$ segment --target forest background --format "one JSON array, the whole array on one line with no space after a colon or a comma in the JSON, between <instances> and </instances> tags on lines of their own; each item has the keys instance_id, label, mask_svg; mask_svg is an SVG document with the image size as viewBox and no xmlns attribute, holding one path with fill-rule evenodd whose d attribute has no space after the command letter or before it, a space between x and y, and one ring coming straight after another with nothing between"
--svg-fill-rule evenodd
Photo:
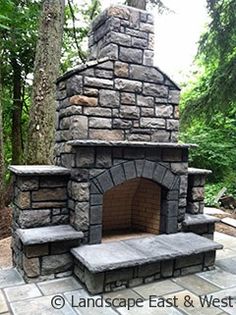
<instances>
[{"instance_id":1,"label":"forest background","mask_svg":"<svg viewBox=\"0 0 236 315\"><path fill-rule=\"evenodd\" d=\"M78 5L74 0L29 0L0 0L0 210L9 205L11 198L11 179L6 167L11 164L45 164L52 163L52 153L54 137L55 96L55 79L62 73L81 62L86 61L86 41L91 20L101 11L101 5L99 0L84 0L82 5ZM198 148L191 150L190 165L200 168L205 168L213 170L206 188L206 201L208 205L214 205L214 198L221 188L226 187L228 193L236 196L236 38L236 0L206 0L209 22L199 40L198 51L194 61L194 72L189 75L190 79L181 84L182 92L180 108L181 114L180 141L199 144ZM170 12L171 8L166 8L164 0L149 0L147 6L154 6L161 14ZM145 9L146 4L145 0L127 0L126 4Z\"/></svg>"}]
</instances>

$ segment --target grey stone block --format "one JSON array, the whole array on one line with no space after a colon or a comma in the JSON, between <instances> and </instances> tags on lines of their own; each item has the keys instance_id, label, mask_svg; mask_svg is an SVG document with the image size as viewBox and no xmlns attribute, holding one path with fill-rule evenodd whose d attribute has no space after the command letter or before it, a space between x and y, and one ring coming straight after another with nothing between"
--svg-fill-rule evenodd
<instances>
[{"instance_id":1,"label":"grey stone block","mask_svg":"<svg viewBox=\"0 0 236 315\"><path fill-rule=\"evenodd\" d=\"M67 81L66 84L67 96L72 96L78 94L82 94L83 90L83 80L82 76L78 75L73 75L75 76L71 76Z\"/></svg>"},{"instance_id":2,"label":"grey stone block","mask_svg":"<svg viewBox=\"0 0 236 315\"><path fill-rule=\"evenodd\" d=\"M17 185L21 191L28 191L37 190L39 187L39 179L37 177L35 178L25 176L23 177L17 177Z\"/></svg>"},{"instance_id":3,"label":"grey stone block","mask_svg":"<svg viewBox=\"0 0 236 315\"><path fill-rule=\"evenodd\" d=\"M148 67L137 65L131 65L130 68L130 77L137 80L144 81L159 83L162 83L164 79L162 74L154 67Z\"/></svg>"},{"instance_id":4,"label":"grey stone block","mask_svg":"<svg viewBox=\"0 0 236 315\"><path fill-rule=\"evenodd\" d=\"M194 265L196 265L203 264L203 260L204 256L201 252L201 254L193 255L187 257L183 257L177 258L175 264L175 268L180 269L178 268L188 267Z\"/></svg>"},{"instance_id":5,"label":"grey stone block","mask_svg":"<svg viewBox=\"0 0 236 315\"><path fill-rule=\"evenodd\" d=\"M96 167L105 168L111 167L112 163L111 149L109 148L97 148L96 153Z\"/></svg>"},{"instance_id":6,"label":"grey stone block","mask_svg":"<svg viewBox=\"0 0 236 315\"><path fill-rule=\"evenodd\" d=\"M152 275L154 275L160 273L160 262L156 262L154 263L147 264L139 266L138 267L138 277L142 278L145 277Z\"/></svg>"},{"instance_id":7,"label":"grey stone block","mask_svg":"<svg viewBox=\"0 0 236 315\"><path fill-rule=\"evenodd\" d=\"M112 120L108 118L92 117L90 117L89 120L89 127L92 128L102 128L106 127L107 128L111 128L112 126Z\"/></svg>"},{"instance_id":8,"label":"grey stone block","mask_svg":"<svg viewBox=\"0 0 236 315\"><path fill-rule=\"evenodd\" d=\"M136 95L134 93L122 92L121 93L121 103L124 104L135 105L136 103Z\"/></svg>"},{"instance_id":9,"label":"grey stone block","mask_svg":"<svg viewBox=\"0 0 236 315\"><path fill-rule=\"evenodd\" d=\"M138 81L123 79L115 79L115 87L117 90L131 92L141 92L142 88L142 83Z\"/></svg>"},{"instance_id":10,"label":"grey stone block","mask_svg":"<svg viewBox=\"0 0 236 315\"><path fill-rule=\"evenodd\" d=\"M170 189L172 188L175 177L173 173L169 170L167 169L165 174L162 180L162 185L167 188Z\"/></svg>"},{"instance_id":11,"label":"grey stone block","mask_svg":"<svg viewBox=\"0 0 236 315\"><path fill-rule=\"evenodd\" d=\"M117 166L112 167L110 171L112 176L113 181L115 185L118 185L122 183L126 180L123 167L121 165L117 165Z\"/></svg>"},{"instance_id":12,"label":"grey stone block","mask_svg":"<svg viewBox=\"0 0 236 315\"><path fill-rule=\"evenodd\" d=\"M145 178L151 179L153 178L154 170L156 166L156 163L146 160L144 164L144 166L142 176Z\"/></svg>"},{"instance_id":13,"label":"grey stone block","mask_svg":"<svg viewBox=\"0 0 236 315\"><path fill-rule=\"evenodd\" d=\"M132 47L144 49L148 47L148 41L149 40L140 38L134 37L132 37Z\"/></svg>"},{"instance_id":14,"label":"grey stone block","mask_svg":"<svg viewBox=\"0 0 236 315\"><path fill-rule=\"evenodd\" d=\"M101 194L91 194L91 200L90 198L91 205L101 205L103 202L103 195Z\"/></svg>"},{"instance_id":15,"label":"grey stone block","mask_svg":"<svg viewBox=\"0 0 236 315\"><path fill-rule=\"evenodd\" d=\"M176 233L177 231L177 217L173 217L175 216L171 217L168 217L166 220L166 232L167 234Z\"/></svg>"},{"instance_id":16,"label":"grey stone block","mask_svg":"<svg viewBox=\"0 0 236 315\"><path fill-rule=\"evenodd\" d=\"M74 200L79 201L88 201L89 199L89 183L81 183L75 182L73 181L71 185L71 196Z\"/></svg>"},{"instance_id":17,"label":"grey stone block","mask_svg":"<svg viewBox=\"0 0 236 315\"><path fill-rule=\"evenodd\" d=\"M166 167L160 164L158 164L153 174L153 180L157 181L156 182L161 184L164 176L166 172L167 168L166 170Z\"/></svg>"},{"instance_id":18,"label":"grey stone block","mask_svg":"<svg viewBox=\"0 0 236 315\"><path fill-rule=\"evenodd\" d=\"M161 265L161 275L164 279L165 278L173 276L174 265L174 261L172 260L167 260L169 261L162 262Z\"/></svg>"},{"instance_id":19,"label":"grey stone block","mask_svg":"<svg viewBox=\"0 0 236 315\"><path fill-rule=\"evenodd\" d=\"M73 264L73 260L70 254L62 254L60 255L56 255L46 256L42 258L42 265L41 274L44 275L48 275L66 271L72 268Z\"/></svg>"},{"instance_id":20,"label":"grey stone block","mask_svg":"<svg viewBox=\"0 0 236 315\"><path fill-rule=\"evenodd\" d=\"M144 83L143 86L143 93L144 95L148 95L158 97L167 97L168 93L168 88L162 85L155 84L151 83Z\"/></svg>"},{"instance_id":21,"label":"grey stone block","mask_svg":"<svg viewBox=\"0 0 236 315\"><path fill-rule=\"evenodd\" d=\"M148 33L142 31L136 30L132 28L127 27L126 30L126 34L128 34L136 37L143 38L147 39L148 37Z\"/></svg>"},{"instance_id":22,"label":"grey stone block","mask_svg":"<svg viewBox=\"0 0 236 315\"><path fill-rule=\"evenodd\" d=\"M143 64L149 66L153 66L154 62L154 52L151 50L149 50L145 49L144 52L143 60Z\"/></svg>"},{"instance_id":23,"label":"grey stone block","mask_svg":"<svg viewBox=\"0 0 236 315\"><path fill-rule=\"evenodd\" d=\"M125 176L127 181L128 180L134 178L138 177L137 176L135 165L136 164L132 161L128 162L127 162L123 164L124 168Z\"/></svg>"},{"instance_id":24,"label":"grey stone block","mask_svg":"<svg viewBox=\"0 0 236 315\"><path fill-rule=\"evenodd\" d=\"M166 197L167 200L178 200L179 198L179 194L178 190L169 190Z\"/></svg>"},{"instance_id":25,"label":"grey stone block","mask_svg":"<svg viewBox=\"0 0 236 315\"><path fill-rule=\"evenodd\" d=\"M79 167L93 167L95 162L95 153L94 148L79 148L76 153L76 166Z\"/></svg>"},{"instance_id":26,"label":"grey stone block","mask_svg":"<svg viewBox=\"0 0 236 315\"><path fill-rule=\"evenodd\" d=\"M194 266L186 267L181 269L181 274L182 276L190 274L199 272L203 270L203 265L196 265Z\"/></svg>"},{"instance_id":27,"label":"grey stone block","mask_svg":"<svg viewBox=\"0 0 236 315\"><path fill-rule=\"evenodd\" d=\"M104 284L104 273L100 273L92 274L86 269L85 270L84 281L88 290L91 294L96 294L101 293L103 292Z\"/></svg>"},{"instance_id":28,"label":"grey stone block","mask_svg":"<svg viewBox=\"0 0 236 315\"><path fill-rule=\"evenodd\" d=\"M165 127L165 119L159 118L152 118L154 117L150 118L142 117L140 120L140 126L146 128L155 128L164 129Z\"/></svg>"},{"instance_id":29,"label":"grey stone block","mask_svg":"<svg viewBox=\"0 0 236 315\"><path fill-rule=\"evenodd\" d=\"M119 105L120 97L119 92L111 90L107 90L103 89L99 91L99 101L101 106L113 108L119 107Z\"/></svg>"},{"instance_id":30,"label":"grey stone block","mask_svg":"<svg viewBox=\"0 0 236 315\"><path fill-rule=\"evenodd\" d=\"M206 253L205 252L204 261L204 267L206 267L213 266L215 262L216 256L216 251L210 251Z\"/></svg>"},{"instance_id":31,"label":"grey stone block","mask_svg":"<svg viewBox=\"0 0 236 315\"><path fill-rule=\"evenodd\" d=\"M165 214L168 218L171 217L177 217L178 213L178 200L174 200L176 201L164 201L163 206Z\"/></svg>"},{"instance_id":32,"label":"grey stone block","mask_svg":"<svg viewBox=\"0 0 236 315\"><path fill-rule=\"evenodd\" d=\"M23 269L27 276L27 277L32 278L38 277L40 274L40 263L38 258L27 258L24 254L23 257Z\"/></svg>"},{"instance_id":33,"label":"grey stone block","mask_svg":"<svg viewBox=\"0 0 236 315\"><path fill-rule=\"evenodd\" d=\"M167 130L171 130L172 132L172 130L177 131L179 130L179 120L171 119L167 119L166 126Z\"/></svg>"},{"instance_id":34,"label":"grey stone block","mask_svg":"<svg viewBox=\"0 0 236 315\"><path fill-rule=\"evenodd\" d=\"M107 79L96 78L90 77L85 77L84 80L84 84L87 86L102 88L112 88L113 86L113 80Z\"/></svg>"},{"instance_id":35,"label":"grey stone block","mask_svg":"<svg viewBox=\"0 0 236 315\"><path fill-rule=\"evenodd\" d=\"M68 225L57 225L59 226L44 227L28 229L18 229L17 228L16 233L20 238L21 240L24 245L28 245L45 244L51 242L65 241L72 240L77 240L83 238L83 233L77 231L72 227Z\"/></svg>"},{"instance_id":36,"label":"grey stone block","mask_svg":"<svg viewBox=\"0 0 236 315\"><path fill-rule=\"evenodd\" d=\"M88 118L85 116L80 115L76 116L72 116L74 117L71 119L70 133L72 137L72 139L82 139L87 137L88 133Z\"/></svg>"},{"instance_id":37,"label":"grey stone block","mask_svg":"<svg viewBox=\"0 0 236 315\"><path fill-rule=\"evenodd\" d=\"M114 119L113 122L113 126L111 127L115 128L126 129L130 129L132 126L132 121L127 119Z\"/></svg>"},{"instance_id":38,"label":"grey stone block","mask_svg":"<svg viewBox=\"0 0 236 315\"><path fill-rule=\"evenodd\" d=\"M91 206L90 211L90 223L93 224L102 224L102 205L97 205L99 206Z\"/></svg>"},{"instance_id":39,"label":"grey stone block","mask_svg":"<svg viewBox=\"0 0 236 315\"><path fill-rule=\"evenodd\" d=\"M96 244L101 243L102 235L102 225L92 225L90 226L89 237L89 244Z\"/></svg>"},{"instance_id":40,"label":"grey stone block","mask_svg":"<svg viewBox=\"0 0 236 315\"><path fill-rule=\"evenodd\" d=\"M122 46L120 47L119 58L120 60L126 62L130 62L140 64L142 64L143 60L143 53L141 49L130 48L122 47Z\"/></svg>"},{"instance_id":41,"label":"grey stone block","mask_svg":"<svg viewBox=\"0 0 236 315\"><path fill-rule=\"evenodd\" d=\"M97 177L97 179L103 191L104 192L105 192L110 189L114 186L112 180L111 176L109 171L105 171L107 172L104 172L100 175Z\"/></svg>"},{"instance_id":42,"label":"grey stone block","mask_svg":"<svg viewBox=\"0 0 236 315\"><path fill-rule=\"evenodd\" d=\"M140 111L138 107L134 106L130 106L122 105L120 107L120 117L126 119L138 119L140 115Z\"/></svg>"},{"instance_id":43,"label":"grey stone block","mask_svg":"<svg viewBox=\"0 0 236 315\"><path fill-rule=\"evenodd\" d=\"M18 219L18 223L20 228L31 228L36 227L45 226L50 224L50 217L51 211L46 209L42 210L41 209L37 210L33 210L35 211L30 210L26 210L22 211L21 212Z\"/></svg>"}]
</instances>

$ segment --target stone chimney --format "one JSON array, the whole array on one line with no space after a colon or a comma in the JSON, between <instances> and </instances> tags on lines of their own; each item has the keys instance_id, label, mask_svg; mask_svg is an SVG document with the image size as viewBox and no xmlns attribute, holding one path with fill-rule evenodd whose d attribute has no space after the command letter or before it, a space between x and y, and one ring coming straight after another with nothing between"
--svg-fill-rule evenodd
<instances>
[{"instance_id":1,"label":"stone chimney","mask_svg":"<svg viewBox=\"0 0 236 315\"><path fill-rule=\"evenodd\" d=\"M89 59L99 59L105 57L110 57L111 59L143 65L153 65L154 49L154 37L153 16L145 11L135 9L130 7L120 6L111 7L106 10L97 17L92 24L92 29L89 36L89 50L90 54Z\"/></svg>"}]
</instances>

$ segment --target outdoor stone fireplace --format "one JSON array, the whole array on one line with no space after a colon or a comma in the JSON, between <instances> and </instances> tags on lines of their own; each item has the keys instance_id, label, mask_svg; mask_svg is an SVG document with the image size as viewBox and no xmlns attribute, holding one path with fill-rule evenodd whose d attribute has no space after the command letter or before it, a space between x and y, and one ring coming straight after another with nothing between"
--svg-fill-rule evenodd
<instances>
[{"instance_id":1,"label":"outdoor stone fireplace","mask_svg":"<svg viewBox=\"0 0 236 315\"><path fill-rule=\"evenodd\" d=\"M195 145L178 143L179 114L178 109L180 89L163 71L153 65L154 47L153 18L148 12L124 6L109 7L93 21L89 39L89 61L69 71L59 78L57 82L56 139L54 158L55 166L11 166L11 171L15 174L14 189L13 252L14 262L28 281L70 275L73 271L92 293L109 291L116 287L140 283L174 275L180 275L207 269L214 265L215 251L221 246L205 238L213 238L215 219L203 215L205 178L209 171L188 168L188 150ZM132 240L122 241L131 237L142 237L140 244L146 244L143 250L133 253L133 248L139 247L139 241ZM185 244L186 235L182 232L193 232L188 234L189 244ZM96 265L96 259L102 259L106 259ZM128 268L127 273L121 272L121 268ZM108 259L117 259L118 260L110 264ZM121 274L127 275L128 278L120 279ZM125 258L119 256L124 250ZM148 254L149 247L154 249Z\"/></svg>"}]
</instances>

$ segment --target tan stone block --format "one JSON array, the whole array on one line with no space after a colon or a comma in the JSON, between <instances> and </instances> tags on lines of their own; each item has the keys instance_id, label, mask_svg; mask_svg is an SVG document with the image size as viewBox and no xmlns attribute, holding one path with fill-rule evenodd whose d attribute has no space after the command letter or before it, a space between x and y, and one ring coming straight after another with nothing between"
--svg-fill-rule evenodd
<instances>
[{"instance_id":1,"label":"tan stone block","mask_svg":"<svg viewBox=\"0 0 236 315\"><path fill-rule=\"evenodd\" d=\"M23 268L28 277L32 278L40 275L40 266L39 259L37 258L28 258L25 256L23 256Z\"/></svg>"},{"instance_id":2,"label":"tan stone block","mask_svg":"<svg viewBox=\"0 0 236 315\"><path fill-rule=\"evenodd\" d=\"M128 9L129 8L115 7L110 7L107 12L108 16L114 16L124 19L129 19L130 15L130 13Z\"/></svg>"},{"instance_id":3,"label":"tan stone block","mask_svg":"<svg viewBox=\"0 0 236 315\"><path fill-rule=\"evenodd\" d=\"M67 196L66 189L64 188L60 188L48 189L45 188L41 189L32 193L32 200L35 201L51 201L55 200L57 201L66 200Z\"/></svg>"},{"instance_id":4,"label":"tan stone block","mask_svg":"<svg viewBox=\"0 0 236 315\"><path fill-rule=\"evenodd\" d=\"M19 191L16 198L16 204L22 209L26 209L30 208L30 192L23 192Z\"/></svg>"},{"instance_id":5,"label":"tan stone block","mask_svg":"<svg viewBox=\"0 0 236 315\"><path fill-rule=\"evenodd\" d=\"M36 257L48 255L49 253L48 244L42 244L38 245L34 245L26 246L24 247L25 253L28 258Z\"/></svg>"},{"instance_id":6,"label":"tan stone block","mask_svg":"<svg viewBox=\"0 0 236 315\"><path fill-rule=\"evenodd\" d=\"M89 137L90 139L103 140L108 140L106 141L113 140L124 140L124 134L122 130L115 130L99 129L89 130Z\"/></svg>"},{"instance_id":7,"label":"tan stone block","mask_svg":"<svg viewBox=\"0 0 236 315\"><path fill-rule=\"evenodd\" d=\"M97 98L84 96L80 95L75 95L71 97L70 98L70 104L76 105L89 106L97 106Z\"/></svg>"},{"instance_id":8,"label":"tan stone block","mask_svg":"<svg viewBox=\"0 0 236 315\"><path fill-rule=\"evenodd\" d=\"M119 77L128 77L129 73L128 65L127 63L117 62L115 64L115 75Z\"/></svg>"}]
</instances>

